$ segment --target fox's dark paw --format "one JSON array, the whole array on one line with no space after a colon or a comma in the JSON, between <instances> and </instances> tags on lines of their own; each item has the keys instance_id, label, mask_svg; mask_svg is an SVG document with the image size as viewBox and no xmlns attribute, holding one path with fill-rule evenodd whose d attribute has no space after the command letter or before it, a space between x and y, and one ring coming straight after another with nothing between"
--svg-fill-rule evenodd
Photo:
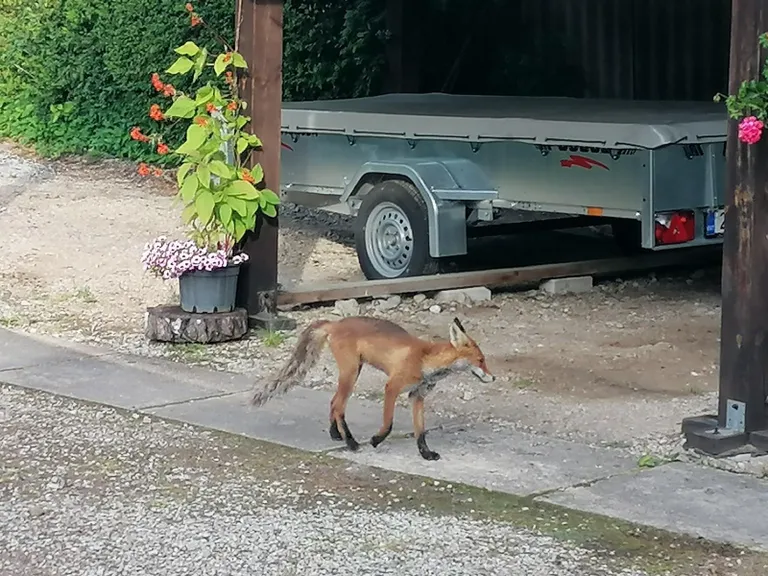
<instances>
[{"instance_id":1,"label":"fox's dark paw","mask_svg":"<svg viewBox=\"0 0 768 576\"><path fill-rule=\"evenodd\" d=\"M426 460L431 461L435 461L440 459L441 457L439 453L432 451L423 451L422 453L421 451L421 456Z\"/></svg>"},{"instance_id":2,"label":"fox's dark paw","mask_svg":"<svg viewBox=\"0 0 768 576\"><path fill-rule=\"evenodd\" d=\"M354 452L358 450L359 450L360 446L358 442L353 438L350 437L346 439L346 444L349 450Z\"/></svg>"},{"instance_id":3,"label":"fox's dark paw","mask_svg":"<svg viewBox=\"0 0 768 576\"><path fill-rule=\"evenodd\" d=\"M342 441L343 439L341 434L335 421L331 424L329 431L330 437L330 438L335 441Z\"/></svg>"}]
</instances>

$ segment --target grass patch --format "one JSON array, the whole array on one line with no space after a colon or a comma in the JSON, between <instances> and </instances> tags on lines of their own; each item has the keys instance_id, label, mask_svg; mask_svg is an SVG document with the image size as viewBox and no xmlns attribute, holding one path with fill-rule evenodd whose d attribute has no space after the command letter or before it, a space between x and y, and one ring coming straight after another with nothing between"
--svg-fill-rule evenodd
<instances>
[{"instance_id":1,"label":"grass patch","mask_svg":"<svg viewBox=\"0 0 768 576\"><path fill-rule=\"evenodd\" d=\"M261 329L257 334L257 336L263 345L267 347L273 348L281 346L285 340L285 336L282 332L273 330L267 330Z\"/></svg>"},{"instance_id":2,"label":"grass patch","mask_svg":"<svg viewBox=\"0 0 768 576\"><path fill-rule=\"evenodd\" d=\"M185 344L173 344L168 346L168 355L171 360L178 361L197 362L205 360L208 358L208 351L205 345L200 343L189 343Z\"/></svg>"}]
</instances>

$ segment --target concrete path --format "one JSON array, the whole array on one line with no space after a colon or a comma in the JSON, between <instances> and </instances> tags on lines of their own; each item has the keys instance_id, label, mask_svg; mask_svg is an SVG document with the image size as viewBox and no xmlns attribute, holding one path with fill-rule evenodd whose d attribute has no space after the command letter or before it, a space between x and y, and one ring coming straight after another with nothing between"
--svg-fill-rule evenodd
<instances>
[{"instance_id":1,"label":"concrete path","mask_svg":"<svg viewBox=\"0 0 768 576\"><path fill-rule=\"evenodd\" d=\"M358 453L351 453L328 437L329 393L300 387L256 410L247 404L252 382L246 376L194 368L165 360L141 358L0 329L0 382L114 406L315 452L328 451L329 455L368 465L540 499L556 504L699 537L746 546L768 551L768 515L756 513L768 499L768 482L702 467L678 463L640 471L634 459L615 449L602 448L494 428L474 422L438 421L427 415L430 431L427 442L443 459L431 463L420 459L412 437L403 437L411 431L410 411L397 408L393 436L375 450L366 442ZM362 444L380 427L381 409L378 403L356 400L350 403L348 418L350 428Z\"/></svg>"}]
</instances>

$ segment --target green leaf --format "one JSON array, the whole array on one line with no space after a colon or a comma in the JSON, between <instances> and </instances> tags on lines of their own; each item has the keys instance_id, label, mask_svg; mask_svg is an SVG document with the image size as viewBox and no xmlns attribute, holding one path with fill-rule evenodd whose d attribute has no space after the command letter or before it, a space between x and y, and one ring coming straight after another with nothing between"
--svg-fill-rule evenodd
<instances>
[{"instance_id":1,"label":"green leaf","mask_svg":"<svg viewBox=\"0 0 768 576\"><path fill-rule=\"evenodd\" d=\"M195 100L195 104L198 106L206 103L210 101L214 96L214 88L210 85L206 85L198 90L196 94Z\"/></svg>"},{"instance_id":2,"label":"green leaf","mask_svg":"<svg viewBox=\"0 0 768 576\"><path fill-rule=\"evenodd\" d=\"M182 220L184 224L189 225L194 219L197 214L196 205L192 203L186 206L182 212Z\"/></svg>"},{"instance_id":3,"label":"green leaf","mask_svg":"<svg viewBox=\"0 0 768 576\"><path fill-rule=\"evenodd\" d=\"M208 165L200 164L197 170L197 177L201 185L205 188L210 188L211 171Z\"/></svg>"},{"instance_id":4,"label":"green leaf","mask_svg":"<svg viewBox=\"0 0 768 576\"><path fill-rule=\"evenodd\" d=\"M249 118L245 116L238 116L238 117L235 124L237 129L241 129L248 122Z\"/></svg>"},{"instance_id":5,"label":"green leaf","mask_svg":"<svg viewBox=\"0 0 768 576\"><path fill-rule=\"evenodd\" d=\"M247 216L247 207L246 203L243 199L235 197L231 197L227 199L227 204L237 213L242 216Z\"/></svg>"},{"instance_id":6,"label":"green leaf","mask_svg":"<svg viewBox=\"0 0 768 576\"><path fill-rule=\"evenodd\" d=\"M214 71L217 76L219 76L226 70L227 64L224 60L227 54L222 53L217 56L214 62Z\"/></svg>"},{"instance_id":7,"label":"green leaf","mask_svg":"<svg viewBox=\"0 0 768 576\"><path fill-rule=\"evenodd\" d=\"M194 115L196 108L195 101L188 97L182 95L173 102L173 103L165 113L165 116L171 118L175 117L178 118L190 118Z\"/></svg>"},{"instance_id":8,"label":"green leaf","mask_svg":"<svg viewBox=\"0 0 768 576\"><path fill-rule=\"evenodd\" d=\"M271 217L275 217L277 213L276 207L274 205L270 204L266 206L265 206L262 211L266 216Z\"/></svg>"},{"instance_id":9,"label":"green leaf","mask_svg":"<svg viewBox=\"0 0 768 576\"><path fill-rule=\"evenodd\" d=\"M177 170L176 177L178 186L181 187L182 183L189 171L193 167L192 163L186 162L181 165Z\"/></svg>"},{"instance_id":10,"label":"green leaf","mask_svg":"<svg viewBox=\"0 0 768 576\"><path fill-rule=\"evenodd\" d=\"M201 190L195 201L195 205L197 209L199 219L203 224L207 224L213 213L215 202L214 204L213 194L207 190Z\"/></svg>"},{"instance_id":11,"label":"green leaf","mask_svg":"<svg viewBox=\"0 0 768 576\"><path fill-rule=\"evenodd\" d=\"M246 226L241 220L234 221L235 227L234 237L236 242L240 240L244 235L247 231Z\"/></svg>"},{"instance_id":12,"label":"green leaf","mask_svg":"<svg viewBox=\"0 0 768 576\"><path fill-rule=\"evenodd\" d=\"M260 163L256 163L250 171L250 173L255 182L258 183L263 180L264 176L263 168Z\"/></svg>"},{"instance_id":13,"label":"green leaf","mask_svg":"<svg viewBox=\"0 0 768 576\"><path fill-rule=\"evenodd\" d=\"M198 188L198 179L195 174L189 174L184 180L179 192L183 200L188 203L193 201Z\"/></svg>"},{"instance_id":14,"label":"green leaf","mask_svg":"<svg viewBox=\"0 0 768 576\"><path fill-rule=\"evenodd\" d=\"M278 195L273 191L269 189L264 189L260 191L260 198L264 198L266 202L273 205L277 205L280 203L280 199Z\"/></svg>"},{"instance_id":15,"label":"green leaf","mask_svg":"<svg viewBox=\"0 0 768 576\"><path fill-rule=\"evenodd\" d=\"M232 218L232 208L227 204L223 204L218 207L218 213L219 219L225 227L231 222Z\"/></svg>"},{"instance_id":16,"label":"green leaf","mask_svg":"<svg viewBox=\"0 0 768 576\"><path fill-rule=\"evenodd\" d=\"M247 148L248 147L248 143L247 139L242 136L238 138L236 145L236 150L238 155L243 153Z\"/></svg>"},{"instance_id":17,"label":"green leaf","mask_svg":"<svg viewBox=\"0 0 768 576\"><path fill-rule=\"evenodd\" d=\"M256 200L259 196L259 191L251 184L243 180L237 180L228 185L225 192L228 196L234 196L244 198L247 200Z\"/></svg>"},{"instance_id":18,"label":"green leaf","mask_svg":"<svg viewBox=\"0 0 768 576\"><path fill-rule=\"evenodd\" d=\"M188 41L181 46L174 49L176 53L187 56L195 56L200 50L198 46L192 41Z\"/></svg>"},{"instance_id":19,"label":"green leaf","mask_svg":"<svg viewBox=\"0 0 768 576\"><path fill-rule=\"evenodd\" d=\"M232 177L232 172L228 165L224 162L220 160L212 160L209 165L211 172L212 173L222 178L228 179Z\"/></svg>"},{"instance_id":20,"label":"green leaf","mask_svg":"<svg viewBox=\"0 0 768 576\"><path fill-rule=\"evenodd\" d=\"M262 142L256 135L250 134L247 136L249 144L253 147L262 147Z\"/></svg>"},{"instance_id":21,"label":"green leaf","mask_svg":"<svg viewBox=\"0 0 768 576\"><path fill-rule=\"evenodd\" d=\"M202 73L207 61L208 52L206 48L203 48L196 58L195 57L194 68L193 81L196 81Z\"/></svg>"},{"instance_id":22,"label":"green leaf","mask_svg":"<svg viewBox=\"0 0 768 576\"><path fill-rule=\"evenodd\" d=\"M180 56L165 72L172 75L185 74L193 68L194 62L185 56Z\"/></svg>"},{"instance_id":23,"label":"green leaf","mask_svg":"<svg viewBox=\"0 0 768 576\"><path fill-rule=\"evenodd\" d=\"M186 142L195 149L200 148L204 143L207 137L207 130L201 126L196 124L192 124L187 128L186 135Z\"/></svg>"},{"instance_id":24,"label":"green leaf","mask_svg":"<svg viewBox=\"0 0 768 576\"><path fill-rule=\"evenodd\" d=\"M235 67L242 68L247 68L247 64L243 56L237 52L233 52L232 57L233 55L233 63Z\"/></svg>"}]
</instances>

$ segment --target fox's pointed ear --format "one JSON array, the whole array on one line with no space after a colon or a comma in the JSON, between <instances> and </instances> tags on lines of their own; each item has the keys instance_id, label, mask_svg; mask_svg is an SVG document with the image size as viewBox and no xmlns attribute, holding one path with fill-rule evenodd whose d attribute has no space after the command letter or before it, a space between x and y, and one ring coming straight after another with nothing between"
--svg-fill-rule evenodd
<instances>
[{"instance_id":1,"label":"fox's pointed ear","mask_svg":"<svg viewBox=\"0 0 768 576\"><path fill-rule=\"evenodd\" d=\"M467 336L463 326L458 318L454 318L449 331L451 344L456 348L464 346L468 343L469 340Z\"/></svg>"}]
</instances>

